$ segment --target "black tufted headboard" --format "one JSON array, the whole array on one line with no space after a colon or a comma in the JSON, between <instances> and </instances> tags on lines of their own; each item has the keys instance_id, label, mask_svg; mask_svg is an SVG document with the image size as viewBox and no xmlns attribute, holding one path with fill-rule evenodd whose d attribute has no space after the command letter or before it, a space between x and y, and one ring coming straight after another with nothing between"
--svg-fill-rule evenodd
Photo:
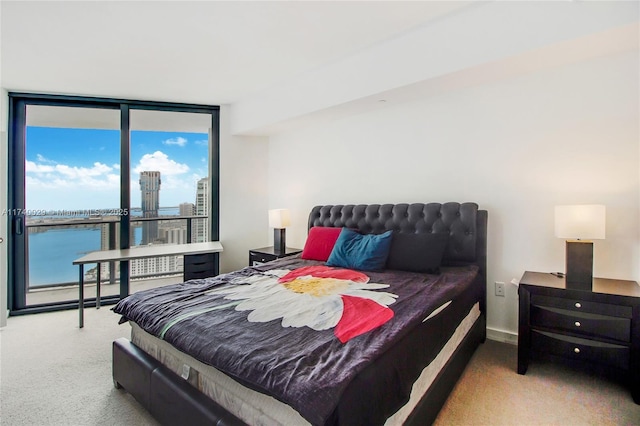
<instances>
[{"instance_id":1,"label":"black tufted headboard","mask_svg":"<svg viewBox=\"0 0 640 426\"><path fill-rule=\"evenodd\" d=\"M308 229L314 226L333 227L344 227L356 229L363 233L379 234L390 230L405 233L447 233L451 236L442 264L451 266L469 264L477 264L480 268L484 283L486 284L487 230L488 214L486 210L479 210L477 203L465 203L449 202L447 203L379 204L361 205L327 205L314 207L309 216Z\"/></svg>"}]
</instances>

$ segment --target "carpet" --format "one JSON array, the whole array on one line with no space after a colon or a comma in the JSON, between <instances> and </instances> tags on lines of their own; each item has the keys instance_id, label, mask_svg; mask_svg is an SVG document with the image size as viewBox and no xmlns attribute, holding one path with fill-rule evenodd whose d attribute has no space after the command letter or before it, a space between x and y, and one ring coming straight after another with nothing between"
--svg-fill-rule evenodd
<instances>
[{"instance_id":1,"label":"carpet","mask_svg":"<svg viewBox=\"0 0 640 426\"><path fill-rule=\"evenodd\" d=\"M9 426L38 425L44 426L133 425L157 425L156 421L125 391L114 389L111 376L111 344L116 338L129 336L130 328L127 324L118 325L118 316L107 307L85 310L85 328L78 329L78 312L74 310L13 317L8 318L8 326L0 330L0 424ZM516 374L517 348L512 345L489 340L480 346L434 423L439 426L461 425L640 425L640 406L633 403L629 392L623 384L596 375L543 361L532 361L525 376Z\"/></svg>"}]
</instances>

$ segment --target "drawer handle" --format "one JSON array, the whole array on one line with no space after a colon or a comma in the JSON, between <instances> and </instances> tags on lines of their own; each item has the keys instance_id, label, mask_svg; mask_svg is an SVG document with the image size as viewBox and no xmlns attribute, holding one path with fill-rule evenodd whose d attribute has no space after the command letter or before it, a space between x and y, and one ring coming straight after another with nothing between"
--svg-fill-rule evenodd
<instances>
[{"instance_id":1,"label":"drawer handle","mask_svg":"<svg viewBox=\"0 0 640 426\"><path fill-rule=\"evenodd\" d=\"M575 347L574 350L575 353L578 354L580 353L580 349L577 347Z\"/></svg>"},{"instance_id":2,"label":"drawer handle","mask_svg":"<svg viewBox=\"0 0 640 426\"><path fill-rule=\"evenodd\" d=\"M574 323L576 327L580 327L581 325L582 324L578 321L577 321Z\"/></svg>"},{"instance_id":3,"label":"drawer handle","mask_svg":"<svg viewBox=\"0 0 640 426\"><path fill-rule=\"evenodd\" d=\"M576 301L575 306L576 308L580 308L582 307L581 303L577 302Z\"/></svg>"}]
</instances>

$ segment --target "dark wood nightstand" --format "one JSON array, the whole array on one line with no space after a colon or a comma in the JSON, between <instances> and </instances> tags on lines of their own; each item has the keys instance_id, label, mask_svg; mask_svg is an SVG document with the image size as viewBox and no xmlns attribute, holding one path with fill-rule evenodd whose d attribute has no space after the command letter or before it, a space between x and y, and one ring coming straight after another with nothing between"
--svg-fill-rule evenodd
<instances>
[{"instance_id":1,"label":"dark wood nightstand","mask_svg":"<svg viewBox=\"0 0 640 426\"><path fill-rule=\"evenodd\" d=\"M219 274L219 253L203 253L201 254L184 255L183 268L183 275L184 281L216 276Z\"/></svg>"},{"instance_id":2,"label":"dark wood nightstand","mask_svg":"<svg viewBox=\"0 0 640 426\"><path fill-rule=\"evenodd\" d=\"M303 251L299 249L286 247L285 253L276 253L273 246L261 248L253 249L249 250L249 265L254 266L281 258L295 255Z\"/></svg>"},{"instance_id":3,"label":"dark wood nightstand","mask_svg":"<svg viewBox=\"0 0 640 426\"><path fill-rule=\"evenodd\" d=\"M564 278L547 273L526 271L519 282L518 374L526 374L531 355L557 357L572 365L578 365L622 373L628 378L634 403L640 404L640 286L634 281L594 278L591 291L567 289Z\"/></svg>"}]
</instances>

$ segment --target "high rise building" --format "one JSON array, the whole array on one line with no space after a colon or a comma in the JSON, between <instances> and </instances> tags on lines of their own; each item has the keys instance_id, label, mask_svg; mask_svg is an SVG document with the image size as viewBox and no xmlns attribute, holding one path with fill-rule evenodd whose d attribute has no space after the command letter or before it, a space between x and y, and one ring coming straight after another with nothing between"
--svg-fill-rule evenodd
<instances>
[{"instance_id":1,"label":"high rise building","mask_svg":"<svg viewBox=\"0 0 640 426\"><path fill-rule=\"evenodd\" d=\"M159 195L161 183L160 171L141 171L139 181L141 193L141 209L143 218L157 218L159 209ZM144 221L142 227L143 228L141 245L145 245L154 242L158 237L158 221Z\"/></svg>"},{"instance_id":2,"label":"high rise building","mask_svg":"<svg viewBox=\"0 0 640 426\"><path fill-rule=\"evenodd\" d=\"M193 203L189 203L185 202L187 203L181 203L179 206L179 215L182 216L194 216L195 206Z\"/></svg>"},{"instance_id":3,"label":"high rise building","mask_svg":"<svg viewBox=\"0 0 640 426\"><path fill-rule=\"evenodd\" d=\"M186 227L173 227L171 228L165 228L160 230L160 232L163 236L164 241L169 244L183 244L187 243L187 232Z\"/></svg>"},{"instance_id":4,"label":"high rise building","mask_svg":"<svg viewBox=\"0 0 640 426\"><path fill-rule=\"evenodd\" d=\"M186 202L179 205L179 215L185 217L190 217L195 215L195 204ZM189 233L191 237L191 240L186 242L197 241L194 237L196 234L196 221L192 221L190 222L186 221L185 226L190 226Z\"/></svg>"},{"instance_id":5,"label":"high rise building","mask_svg":"<svg viewBox=\"0 0 640 426\"><path fill-rule=\"evenodd\" d=\"M101 232L101 250L109 250L117 248L117 236L119 232L120 224L116 222L112 223L104 223L100 226ZM108 279L111 283L115 282L117 275L117 271L119 271L118 262L103 262L99 264L100 266L101 279L105 280ZM106 219L110 219L117 220L117 217L106 217Z\"/></svg>"},{"instance_id":6,"label":"high rise building","mask_svg":"<svg viewBox=\"0 0 640 426\"><path fill-rule=\"evenodd\" d=\"M209 179L207 177L199 180L197 184L195 210L195 216L208 216L209 212ZM209 240L209 218L205 219L194 219L193 233L192 237L194 242L205 242Z\"/></svg>"},{"instance_id":7,"label":"high rise building","mask_svg":"<svg viewBox=\"0 0 640 426\"><path fill-rule=\"evenodd\" d=\"M164 256L161 257L133 259L130 263L130 275L131 279L135 279L140 278L174 274L180 270L181 270L182 256Z\"/></svg>"}]
</instances>

